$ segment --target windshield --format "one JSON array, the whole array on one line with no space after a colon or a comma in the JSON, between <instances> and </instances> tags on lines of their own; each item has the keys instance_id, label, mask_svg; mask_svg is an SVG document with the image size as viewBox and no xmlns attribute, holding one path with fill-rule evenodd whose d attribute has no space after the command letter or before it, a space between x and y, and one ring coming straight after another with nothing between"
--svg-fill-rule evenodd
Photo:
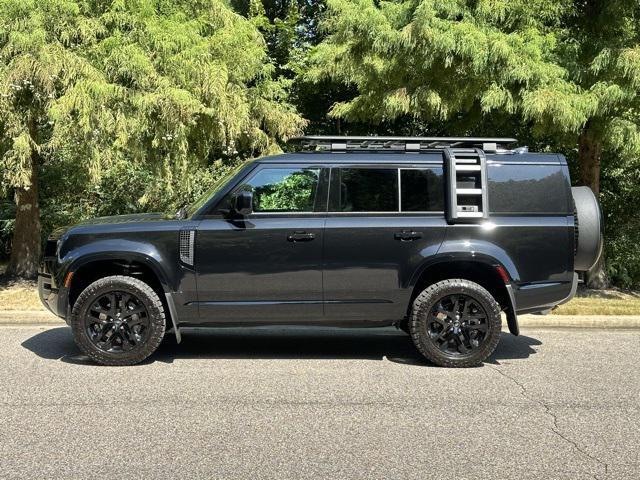
<instances>
[{"instance_id":1,"label":"windshield","mask_svg":"<svg viewBox=\"0 0 640 480\"><path fill-rule=\"evenodd\" d=\"M230 170L215 182L212 187L199 197L194 203L187 207L185 217L188 218L197 212L208 200L225 186L227 182L241 170L246 165L245 161Z\"/></svg>"}]
</instances>

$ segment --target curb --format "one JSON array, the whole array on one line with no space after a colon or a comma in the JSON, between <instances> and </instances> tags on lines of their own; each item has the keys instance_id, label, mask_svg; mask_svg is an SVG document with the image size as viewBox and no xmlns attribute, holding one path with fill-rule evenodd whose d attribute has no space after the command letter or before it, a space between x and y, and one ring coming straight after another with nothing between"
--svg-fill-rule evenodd
<instances>
[{"instance_id":1,"label":"curb","mask_svg":"<svg viewBox=\"0 0 640 480\"><path fill-rule=\"evenodd\" d=\"M623 329L640 329L640 315L626 316L584 315L533 315L527 314L518 317L520 328L574 328ZM10 311L0 311L0 326L65 326L66 324L64 320L45 310L38 310L30 311L20 310ZM507 323L503 321L505 328Z\"/></svg>"},{"instance_id":2,"label":"curb","mask_svg":"<svg viewBox=\"0 0 640 480\"><path fill-rule=\"evenodd\" d=\"M5 310L0 312L0 326L62 326L66 325L64 320L45 310L36 310L32 311L26 310Z\"/></svg>"},{"instance_id":3,"label":"curb","mask_svg":"<svg viewBox=\"0 0 640 480\"><path fill-rule=\"evenodd\" d=\"M585 328L612 329L640 329L640 315L618 316L620 315L587 315L583 316L577 315L551 315L522 315L518 317L518 321L520 328Z\"/></svg>"}]
</instances>

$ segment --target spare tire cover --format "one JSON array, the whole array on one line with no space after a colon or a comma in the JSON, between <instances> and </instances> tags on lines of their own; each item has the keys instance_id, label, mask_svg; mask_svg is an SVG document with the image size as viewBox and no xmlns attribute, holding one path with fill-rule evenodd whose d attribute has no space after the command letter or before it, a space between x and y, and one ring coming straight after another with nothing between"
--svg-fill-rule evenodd
<instances>
[{"instance_id":1,"label":"spare tire cover","mask_svg":"<svg viewBox=\"0 0 640 480\"><path fill-rule=\"evenodd\" d=\"M602 216L600 207L596 197L590 188L584 187L572 187L572 193L574 201L576 213L575 225L576 231L576 246L574 268L577 271L589 271L597 262L602 252L603 239L602 236Z\"/></svg>"}]
</instances>

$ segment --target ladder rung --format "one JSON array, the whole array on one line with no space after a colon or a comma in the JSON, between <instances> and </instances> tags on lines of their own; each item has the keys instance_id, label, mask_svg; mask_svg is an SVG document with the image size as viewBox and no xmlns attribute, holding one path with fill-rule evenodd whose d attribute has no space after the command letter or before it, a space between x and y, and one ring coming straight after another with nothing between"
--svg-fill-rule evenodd
<instances>
[{"instance_id":1,"label":"ladder rung","mask_svg":"<svg viewBox=\"0 0 640 480\"><path fill-rule=\"evenodd\" d=\"M457 170L455 171L464 172L481 171L481 166L479 165L463 165L457 164L455 168Z\"/></svg>"},{"instance_id":2,"label":"ladder rung","mask_svg":"<svg viewBox=\"0 0 640 480\"><path fill-rule=\"evenodd\" d=\"M483 213L481 212L457 212L457 216L461 218L481 218L483 217Z\"/></svg>"},{"instance_id":3,"label":"ladder rung","mask_svg":"<svg viewBox=\"0 0 640 480\"><path fill-rule=\"evenodd\" d=\"M473 148L450 148L450 151L456 156L478 156L477 151Z\"/></svg>"},{"instance_id":4,"label":"ladder rung","mask_svg":"<svg viewBox=\"0 0 640 480\"><path fill-rule=\"evenodd\" d=\"M458 195L481 195L482 193L482 189L473 189L463 188L459 188L455 190Z\"/></svg>"},{"instance_id":5,"label":"ladder rung","mask_svg":"<svg viewBox=\"0 0 640 480\"><path fill-rule=\"evenodd\" d=\"M456 158L455 163L457 165L477 165L479 160L480 159L475 158L471 158L465 159Z\"/></svg>"}]
</instances>

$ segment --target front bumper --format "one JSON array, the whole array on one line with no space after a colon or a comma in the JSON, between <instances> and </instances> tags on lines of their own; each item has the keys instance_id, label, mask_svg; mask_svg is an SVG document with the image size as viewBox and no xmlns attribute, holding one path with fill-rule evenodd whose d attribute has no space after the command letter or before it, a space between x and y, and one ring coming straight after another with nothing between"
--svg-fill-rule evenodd
<instances>
[{"instance_id":1,"label":"front bumper","mask_svg":"<svg viewBox=\"0 0 640 480\"><path fill-rule=\"evenodd\" d=\"M54 314L66 320L67 312L67 298L66 289L58 287L55 277L50 269L46 260L41 263L38 274L38 292L40 300L46 308Z\"/></svg>"}]
</instances>

